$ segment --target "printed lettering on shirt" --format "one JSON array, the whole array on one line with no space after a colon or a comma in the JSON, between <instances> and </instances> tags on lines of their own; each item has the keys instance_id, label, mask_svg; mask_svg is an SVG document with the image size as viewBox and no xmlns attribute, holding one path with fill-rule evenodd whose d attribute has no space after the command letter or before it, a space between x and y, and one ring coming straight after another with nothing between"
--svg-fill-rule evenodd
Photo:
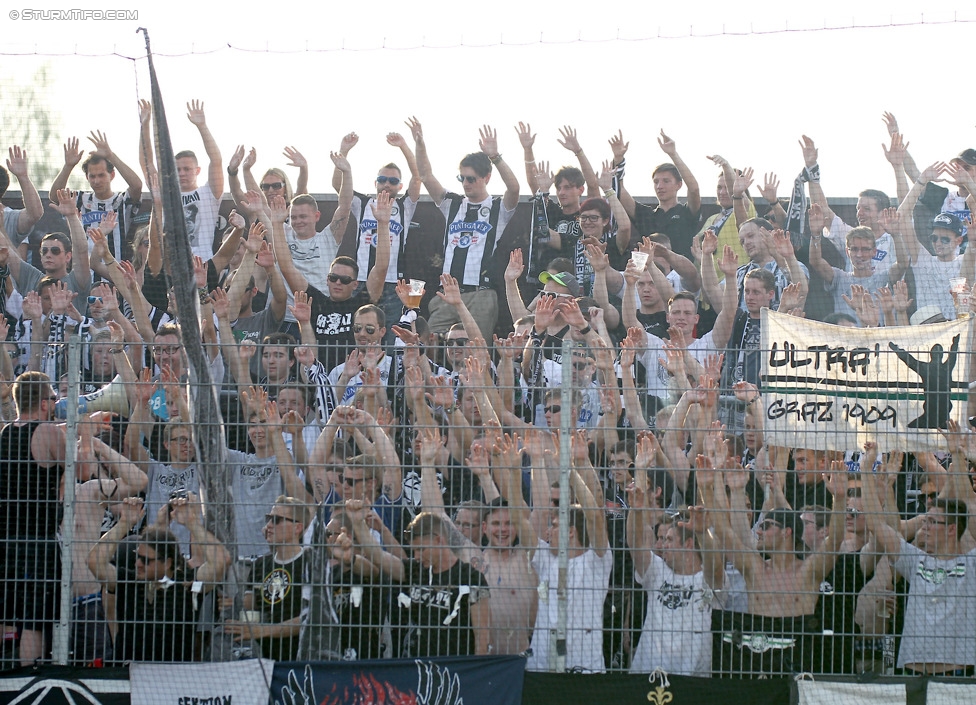
<instances>
[{"instance_id":1,"label":"printed lettering on shirt","mask_svg":"<svg viewBox=\"0 0 976 705\"><path fill-rule=\"evenodd\" d=\"M672 584L666 581L664 581L658 591L658 600L662 606L671 610L675 610L688 605L691 602L694 595L694 588L686 586Z\"/></svg>"}]
</instances>

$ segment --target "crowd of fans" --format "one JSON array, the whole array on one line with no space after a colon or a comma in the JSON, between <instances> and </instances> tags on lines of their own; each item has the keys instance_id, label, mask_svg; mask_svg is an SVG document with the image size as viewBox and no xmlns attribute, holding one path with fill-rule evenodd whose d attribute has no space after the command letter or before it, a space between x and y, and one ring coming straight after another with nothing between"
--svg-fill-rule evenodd
<instances>
[{"instance_id":1,"label":"crowd of fans","mask_svg":"<svg viewBox=\"0 0 976 705\"><path fill-rule=\"evenodd\" d=\"M917 325L969 314L970 295L950 280L976 281L976 249L965 246L976 192L976 149L919 170L892 115L885 114L897 200L874 188L861 192L851 224L831 209L821 188L816 143L803 136L789 202L778 200L779 178L768 173L753 197L754 172L715 155L717 209L703 207L699 183L663 130L657 140L668 161L653 168L656 206L637 202L625 182L627 147L620 132L609 139L609 159L594 168L568 125L558 140L579 164L552 171L535 156L536 137L527 124L516 125L532 217L516 219L521 185L490 125L480 129L479 150L460 158L457 194L434 177L420 121L386 137L404 160L377 168L371 195L354 190L350 157L359 137L349 133L331 155L338 203L327 224L307 187L309 164L296 148L284 149L298 182L277 166L255 179L256 152L239 145L225 163L199 101L186 106L206 152L206 182L192 150L174 155L196 282L175 282L170 268L176 253L152 156L152 107L141 103L140 174L122 162L98 130L87 156L76 138L64 144L64 165L48 192L66 232L34 231L46 208L30 179L26 152L11 146L0 194L16 176L25 207L4 209L0 257L0 402L0 556L6 668L50 659L63 569L71 568L70 661L75 665L266 658L314 660L525 654L529 670L736 675L861 672L972 675L976 662L976 539L968 518L976 500L969 471L976 435L952 421L943 425L950 453L879 453L877 440L844 452L764 444L760 378L762 308L851 327ZM220 397L227 447L216 479L200 467L198 397L186 350L202 346ZM437 229L436 282L410 270L412 230ZM82 338L81 399L67 396L69 336ZM222 483L233 500L231 526L217 526L206 488ZM173 286L198 288L200 306L180 312ZM236 203L225 231L217 227L225 185ZM79 162L91 190L73 192L65 186ZM202 340L185 340L180 322L197 318ZM56 420L76 403L82 416L70 430ZM423 188L441 214L417 208ZM63 482L70 456L77 482Z\"/></svg>"}]
</instances>

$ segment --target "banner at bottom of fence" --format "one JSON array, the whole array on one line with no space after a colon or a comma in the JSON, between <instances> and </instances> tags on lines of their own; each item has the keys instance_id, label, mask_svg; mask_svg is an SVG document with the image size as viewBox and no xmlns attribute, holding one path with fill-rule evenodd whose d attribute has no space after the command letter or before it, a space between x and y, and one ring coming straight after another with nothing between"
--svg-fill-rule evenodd
<instances>
[{"instance_id":1,"label":"banner at bottom of fence","mask_svg":"<svg viewBox=\"0 0 976 705\"><path fill-rule=\"evenodd\" d=\"M294 663L278 663L274 670L271 701L276 705L303 703L318 705L360 705L366 703L382 703L388 705L519 705L522 701L522 692L525 658L512 657L471 657L378 661Z\"/></svg>"},{"instance_id":2,"label":"banner at bottom of fence","mask_svg":"<svg viewBox=\"0 0 976 705\"><path fill-rule=\"evenodd\" d=\"M732 702L753 705L789 705L791 701L791 678L770 678L762 680L734 680L666 675L666 685L658 678L647 675L606 674L602 675L527 673L525 679L523 702L527 704L592 705L596 703L612 703L618 705L727 705Z\"/></svg>"},{"instance_id":3,"label":"banner at bottom of fence","mask_svg":"<svg viewBox=\"0 0 976 705\"><path fill-rule=\"evenodd\" d=\"M268 687L274 671L275 662L271 660L253 659L241 661L221 663L177 664L133 663L130 668L131 692L131 705L268 705Z\"/></svg>"}]
</instances>

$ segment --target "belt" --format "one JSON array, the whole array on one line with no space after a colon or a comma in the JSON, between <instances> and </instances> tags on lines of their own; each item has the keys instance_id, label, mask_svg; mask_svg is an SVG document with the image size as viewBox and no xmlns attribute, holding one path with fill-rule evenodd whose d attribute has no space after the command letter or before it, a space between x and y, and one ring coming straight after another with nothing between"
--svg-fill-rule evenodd
<instances>
[{"instance_id":1,"label":"belt","mask_svg":"<svg viewBox=\"0 0 976 705\"><path fill-rule=\"evenodd\" d=\"M95 602L100 602L102 598L101 592L99 592L73 598L72 604L81 606Z\"/></svg>"},{"instance_id":2,"label":"belt","mask_svg":"<svg viewBox=\"0 0 976 705\"><path fill-rule=\"evenodd\" d=\"M462 294L475 292L476 291L491 289L492 287L485 285L459 285L459 289Z\"/></svg>"}]
</instances>

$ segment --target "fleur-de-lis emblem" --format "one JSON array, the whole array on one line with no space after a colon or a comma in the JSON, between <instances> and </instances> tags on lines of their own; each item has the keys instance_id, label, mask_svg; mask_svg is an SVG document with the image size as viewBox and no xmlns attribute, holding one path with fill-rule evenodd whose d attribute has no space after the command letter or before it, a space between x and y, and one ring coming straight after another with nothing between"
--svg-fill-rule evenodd
<instances>
[{"instance_id":1,"label":"fleur-de-lis emblem","mask_svg":"<svg viewBox=\"0 0 976 705\"><path fill-rule=\"evenodd\" d=\"M673 694L668 691L670 684L665 671L660 668L656 668L649 676L649 682L653 685L656 681L660 680L660 685L656 686L655 689L647 694L647 700L655 705L665 705L673 700Z\"/></svg>"}]
</instances>

